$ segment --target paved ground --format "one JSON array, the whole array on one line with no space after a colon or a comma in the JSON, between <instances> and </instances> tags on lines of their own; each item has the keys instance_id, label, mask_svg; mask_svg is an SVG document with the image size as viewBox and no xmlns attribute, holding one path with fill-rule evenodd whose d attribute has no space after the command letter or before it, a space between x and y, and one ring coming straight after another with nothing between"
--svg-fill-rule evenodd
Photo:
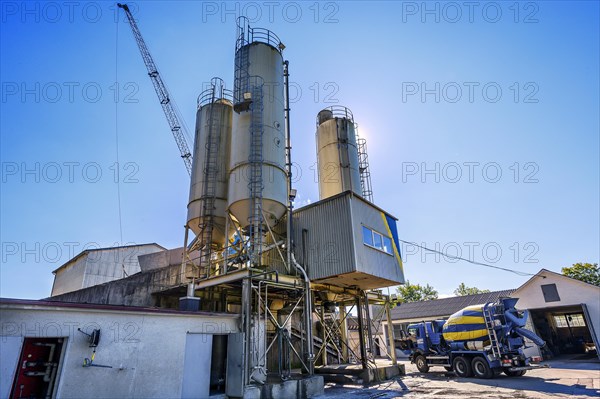
<instances>
[{"instance_id":1,"label":"paved ground","mask_svg":"<svg viewBox=\"0 0 600 399\"><path fill-rule=\"evenodd\" d=\"M380 384L367 387L357 386L343 386L328 384L325 388L325 394L318 399L338 399L343 398L366 399L417 398L477 399L481 398L510 399L571 398L582 398L600 397L600 362L548 361L552 368L527 371L526 375L522 377L510 378L503 375L491 380L483 380L472 378L458 378L452 373L448 373L442 368L432 368L428 374L419 373L415 366L407 362L400 362L406 366L406 375L398 379Z\"/></svg>"}]
</instances>

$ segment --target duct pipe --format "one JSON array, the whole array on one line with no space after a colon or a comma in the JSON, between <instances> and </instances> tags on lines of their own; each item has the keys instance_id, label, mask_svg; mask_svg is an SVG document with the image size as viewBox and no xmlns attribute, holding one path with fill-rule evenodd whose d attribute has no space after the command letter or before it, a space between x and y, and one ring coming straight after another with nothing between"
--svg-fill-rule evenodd
<instances>
[{"instance_id":1,"label":"duct pipe","mask_svg":"<svg viewBox=\"0 0 600 399\"><path fill-rule=\"evenodd\" d=\"M314 360L313 345L312 322L312 311L311 292L311 288L310 281L304 269L296 260L292 251L291 253L291 259L296 268L300 271L304 278L305 282L305 322L306 326L307 350L307 361L309 369L309 375L314 375Z\"/></svg>"},{"instance_id":2,"label":"duct pipe","mask_svg":"<svg viewBox=\"0 0 600 399\"><path fill-rule=\"evenodd\" d=\"M523 317L517 317L519 316L512 313L513 308L512 310L506 310L504 314L507 320L508 320L518 327L524 327L529 314L527 311L523 311Z\"/></svg>"},{"instance_id":3,"label":"duct pipe","mask_svg":"<svg viewBox=\"0 0 600 399\"><path fill-rule=\"evenodd\" d=\"M518 335L524 338L528 338L529 339L541 348L545 346L546 344L544 340L536 335L536 334L526 329L520 327L516 327L515 331Z\"/></svg>"},{"instance_id":4,"label":"duct pipe","mask_svg":"<svg viewBox=\"0 0 600 399\"><path fill-rule=\"evenodd\" d=\"M288 190L288 207L286 247L287 251L287 263L289 268L291 263L292 249L292 216L293 208L292 185L292 172L291 149L290 111L289 86L289 60L284 60L284 76L285 98L285 107L284 109L286 126L285 124L286 140L286 162Z\"/></svg>"}]
</instances>

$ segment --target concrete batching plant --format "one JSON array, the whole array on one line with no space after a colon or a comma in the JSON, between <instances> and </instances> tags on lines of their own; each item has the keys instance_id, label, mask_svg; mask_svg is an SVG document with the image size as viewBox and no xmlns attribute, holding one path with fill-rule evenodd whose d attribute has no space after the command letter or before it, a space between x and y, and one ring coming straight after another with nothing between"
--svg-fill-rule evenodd
<instances>
[{"instance_id":1,"label":"concrete batching plant","mask_svg":"<svg viewBox=\"0 0 600 399\"><path fill-rule=\"evenodd\" d=\"M376 353L388 353L397 373L394 351L382 342L375 343L382 317L389 316L389 299L376 289L404 282L395 218L373 204L365 141L359 137L352 112L347 107L330 107L318 112L316 134L320 201L296 210L292 208L290 122L287 90L288 62L283 57L284 46L278 36L266 29L252 27L243 16L237 22L233 90L229 93L221 79L214 78L209 89L199 96L184 252L181 273L189 279L187 295L180 300L181 309L237 313L241 315L241 335L237 338L213 340L214 370L221 370L213 380L224 382L227 396L268 395L265 390L271 377L290 385L292 374L306 377L297 381L315 381L314 373L335 374L327 365L358 362L366 380L377 378ZM350 313L357 314L359 347L351 347L348 342L347 319ZM188 231L195 235L188 244ZM376 313L372 305L380 305Z\"/></svg>"}]
</instances>

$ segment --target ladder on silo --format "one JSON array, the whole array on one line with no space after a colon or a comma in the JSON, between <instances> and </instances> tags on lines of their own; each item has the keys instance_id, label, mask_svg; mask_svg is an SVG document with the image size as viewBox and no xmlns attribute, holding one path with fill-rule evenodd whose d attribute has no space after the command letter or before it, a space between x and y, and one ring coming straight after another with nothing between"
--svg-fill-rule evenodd
<instances>
[{"instance_id":1,"label":"ladder on silo","mask_svg":"<svg viewBox=\"0 0 600 399\"><path fill-rule=\"evenodd\" d=\"M483 308L483 314L490 341L492 353L493 357L494 356L498 359L500 359L501 355L500 347L495 329L493 317L490 310L495 307L490 307L487 303Z\"/></svg>"},{"instance_id":2,"label":"ladder on silo","mask_svg":"<svg viewBox=\"0 0 600 399\"><path fill-rule=\"evenodd\" d=\"M369 165L368 161L368 157L366 145L366 139L362 138L357 138L357 144L359 163L360 180L363 198L373 203L373 194L371 182L371 177Z\"/></svg>"},{"instance_id":3,"label":"ladder on silo","mask_svg":"<svg viewBox=\"0 0 600 399\"><path fill-rule=\"evenodd\" d=\"M236 41L236 51L234 77L234 108L235 112L248 111L253 99L247 97L250 93L250 80L249 69L250 65L249 58L249 49L248 44L251 37L251 28L248 26L240 27L238 29L238 37Z\"/></svg>"},{"instance_id":4,"label":"ladder on silo","mask_svg":"<svg viewBox=\"0 0 600 399\"><path fill-rule=\"evenodd\" d=\"M251 242L250 240L251 262L260 265L260 258L262 242L263 218L262 208L263 182L263 135L264 131L263 118L263 85L261 77L253 77L249 79L250 87L251 102L249 111L251 115L250 129L249 180L248 187L251 200L251 207L249 221Z\"/></svg>"},{"instance_id":5,"label":"ladder on silo","mask_svg":"<svg viewBox=\"0 0 600 399\"><path fill-rule=\"evenodd\" d=\"M220 140L219 131L224 113L222 106L216 103L217 99L216 86L213 86L209 112L207 121L208 131L207 140L205 146L204 169L203 168L204 179L203 183L202 216L201 232L200 253L200 269L205 272L206 279L210 276L210 266L211 262L216 192L216 188L219 170L218 169L218 157Z\"/></svg>"}]
</instances>

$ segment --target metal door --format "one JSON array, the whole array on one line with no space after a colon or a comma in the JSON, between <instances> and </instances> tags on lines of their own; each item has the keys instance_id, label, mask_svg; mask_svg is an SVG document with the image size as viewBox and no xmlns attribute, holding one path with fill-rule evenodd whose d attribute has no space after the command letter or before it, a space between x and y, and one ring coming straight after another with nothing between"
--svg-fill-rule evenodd
<instances>
[{"instance_id":1,"label":"metal door","mask_svg":"<svg viewBox=\"0 0 600 399\"><path fill-rule=\"evenodd\" d=\"M592 321L588 310L586 304L581 304L581 306L583 310L585 321L591 335L596 348L596 352L599 359L600 357L600 347L596 333L594 329L594 326Z\"/></svg>"},{"instance_id":2,"label":"metal door","mask_svg":"<svg viewBox=\"0 0 600 399\"><path fill-rule=\"evenodd\" d=\"M244 392L243 379L243 365L244 343L244 333L234 333L228 335L227 355L226 394L229 397L241 398Z\"/></svg>"},{"instance_id":3,"label":"metal door","mask_svg":"<svg viewBox=\"0 0 600 399\"><path fill-rule=\"evenodd\" d=\"M64 339L60 338L26 338L25 337L15 378L12 389L11 398L22 398L26 397L49 398L53 396L54 387L58 371Z\"/></svg>"},{"instance_id":4,"label":"metal door","mask_svg":"<svg viewBox=\"0 0 600 399\"><path fill-rule=\"evenodd\" d=\"M210 334L191 334L187 333L184 359L184 365L181 398L204 398L209 396L210 392L210 377L212 350L212 340L213 336Z\"/></svg>"}]
</instances>

